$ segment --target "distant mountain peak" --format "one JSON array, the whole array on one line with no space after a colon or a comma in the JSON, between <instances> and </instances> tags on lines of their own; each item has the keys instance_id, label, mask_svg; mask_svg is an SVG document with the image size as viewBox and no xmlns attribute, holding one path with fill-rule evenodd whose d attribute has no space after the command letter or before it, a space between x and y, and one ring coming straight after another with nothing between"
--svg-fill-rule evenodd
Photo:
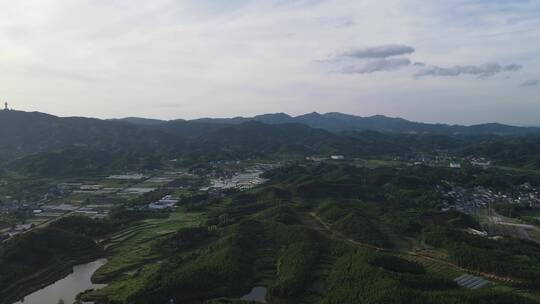
<instances>
[{"instance_id":1,"label":"distant mountain peak","mask_svg":"<svg viewBox=\"0 0 540 304\"><path fill-rule=\"evenodd\" d=\"M294 117L281 112L258 115L250 118L246 117L204 119L194 120L199 122L225 124L237 124L249 121L256 121L268 124L273 124L296 123L303 124L313 128L323 129L334 132L351 131L363 131L367 130L379 132L409 134L493 134L504 135L523 134L535 132L540 132L540 128L527 128L510 126L498 123L482 124L468 127L460 125L435 124L416 122L397 117L391 117L379 114L365 117L337 112L330 112L323 114L316 112L308 113Z\"/></svg>"},{"instance_id":2,"label":"distant mountain peak","mask_svg":"<svg viewBox=\"0 0 540 304\"><path fill-rule=\"evenodd\" d=\"M313 111L315 112L307 113L296 117L320 117L324 115L317 112Z\"/></svg>"},{"instance_id":3,"label":"distant mountain peak","mask_svg":"<svg viewBox=\"0 0 540 304\"><path fill-rule=\"evenodd\" d=\"M261 114L254 117L263 116L276 116L287 117L291 117L291 116L283 112L279 112L275 113L271 113Z\"/></svg>"}]
</instances>

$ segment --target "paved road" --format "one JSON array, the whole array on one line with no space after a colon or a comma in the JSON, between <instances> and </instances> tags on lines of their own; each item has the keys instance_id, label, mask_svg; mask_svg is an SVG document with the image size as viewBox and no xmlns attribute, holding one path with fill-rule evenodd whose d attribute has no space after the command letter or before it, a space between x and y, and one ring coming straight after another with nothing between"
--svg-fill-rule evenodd
<instances>
[{"instance_id":1,"label":"paved road","mask_svg":"<svg viewBox=\"0 0 540 304\"><path fill-rule=\"evenodd\" d=\"M29 232L48 227L49 225L65 217L72 215L82 207L78 207L80 208L75 209L60 216L51 219L37 225L29 229L20 232L18 235L24 234ZM8 238L1 242L4 243L10 240L12 238Z\"/></svg>"},{"instance_id":2,"label":"paved road","mask_svg":"<svg viewBox=\"0 0 540 304\"><path fill-rule=\"evenodd\" d=\"M536 241L530 236L529 231L535 231L540 235L540 228L536 226L527 224L520 223L519 220L514 219L505 217L497 213L495 210L491 209L488 216L489 223L496 226L498 225L502 226L506 226L516 228L520 235L512 235L510 236L518 237L532 241Z\"/></svg>"}]
</instances>

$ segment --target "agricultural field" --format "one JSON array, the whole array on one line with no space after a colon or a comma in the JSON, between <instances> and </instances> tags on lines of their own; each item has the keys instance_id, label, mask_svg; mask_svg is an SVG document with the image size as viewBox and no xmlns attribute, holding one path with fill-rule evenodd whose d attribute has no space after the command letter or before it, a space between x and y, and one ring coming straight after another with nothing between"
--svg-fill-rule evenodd
<instances>
[{"instance_id":1,"label":"agricultural field","mask_svg":"<svg viewBox=\"0 0 540 304\"><path fill-rule=\"evenodd\" d=\"M536 221L540 222L540 209L528 209L530 210L525 210L520 212L520 216L523 220L528 221Z\"/></svg>"},{"instance_id":2,"label":"agricultural field","mask_svg":"<svg viewBox=\"0 0 540 304\"><path fill-rule=\"evenodd\" d=\"M86 296L93 297L101 297L105 295L112 295L112 299L125 299L132 291L137 290L138 282L154 271L159 264L168 257L161 252L155 250L153 245L160 240L182 228L196 227L202 224L205 219L205 213L189 212L180 209L172 213L166 218L162 218L148 219L136 222L129 227L118 232L102 243L106 251L108 258L108 262L94 273L93 280L97 282L107 282L109 286Z\"/></svg>"},{"instance_id":3,"label":"agricultural field","mask_svg":"<svg viewBox=\"0 0 540 304\"><path fill-rule=\"evenodd\" d=\"M400 256L407 260L418 263L424 267L428 273L435 275L444 277L452 280L465 273L454 266L450 265L446 262L437 259L431 258L425 256L413 254L404 254Z\"/></svg>"},{"instance_id":4,"label":"agricultural field","mask_svg":"<svg viewBox=\"0 0 540 304\"><path fill-rule=\"evenodd\" d=\"M181 228L191 227L195 227L201 224L204 219L204 213L188 212L181 210L172 213L165 219L149 219L138 222L127 229L121 231L112 236L109 240L105 241L103 245L109 256L109 262L97 271L94 277L96 281L102 281L123 272L132 270L148 261L156 261L163 257L157 252L152 251L151 247L152 243L161 238L176 231Z\"/></svg>"}]
</instances>

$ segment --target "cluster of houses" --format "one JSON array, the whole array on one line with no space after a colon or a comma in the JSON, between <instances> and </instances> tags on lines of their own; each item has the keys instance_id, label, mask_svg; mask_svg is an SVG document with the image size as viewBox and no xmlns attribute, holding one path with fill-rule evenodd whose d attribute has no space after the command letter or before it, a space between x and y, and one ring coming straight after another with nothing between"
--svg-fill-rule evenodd
<instances>
[{"instance_id":1,"label":"cluster of houses","mask_svg":"<svg viewBox=\"0 0 540 304\"><path fill-rule=\"evenodd\" d=\"M515 204L520 204L525 206L529 206L533 208L540 208L540 189L534 187L529 183L525 183L520 186L516 188L513 194L509 199Z\"/></svg>"},{"instance_id":2,"label":"cluster of houses","mask_svg":"<svg viewBox=\"0 0 540 304\"><path fill-rule=\"evenodd\" d=\"M23 200L12 200L14 201L6 202L0 204L0 213L3 214L9 214L23 212L30 212L39 206L39 202L34 202Z\"/></svg>"},{"instance_id":3,"label":"cluster of houses","mask_svg":"<svg viewBox=\"0 0 540 304\"><path fill-rule=\"evenodd\" d=\"M211 180L210 186L201 188L201 191L206 191L214 189L223 190L230 189L234 189L243 190L250 189L264 182L266 179L259 177L264 171L256 170L252 170L247 172L241 173L236 173L229 176L218 177Z\"/></svg>"},{"instance_id":4,"label":"cluster of houses","mask_svg":"<svg viewBox=\"0 0 540 304\"><path fill-rule=\"evenodd\" d=\"M410 165L416 166L421 165L435 167L447 167L456 169L460 169L464 165L468 165L485 169L491 166L492 162L486 158L473 156L463 157L459 157L440 152L435 154L413 153L394 157L393 160L407 163Z\"/></svg>"},{"instance_id":5,"label":"cluster of houses","mask_svg":"<svg viewBox=\"0 0 540 304\"><path fill-rule=\"evenodd\" d=\"M469 157L461 160L456 160L455 158L450 161L449 166L451 168L457 168L457 169L461 168L463 163L466 163L472 166L481 168L485 169L489 168L492 164L491 161L488 160L484 158L473 157Z\"/></svg>"},{"instance_id":6,"label":"cluster of houses","mask_svg":"<svg viewBox=\"0 0 540 304\"><path fill-rule=\"evenodd\" d=\"M257 163L243 169L224 166L215 166L205 172L206 177L210 179L210 184L200 188L201 191L215 191L232 189L241 190L245 190L250 189L266 181L267 180L260 176L266 171L280 165L279 163L275 164Z\"/></svg>"},{"instance_id":7,"label":"cluster of houses","mask_svg":"<svg viewBox=\"0 0 540 304\"><path fill-rule=\"evenodd\" d=\"M539 190L528 183L515 187L512 190L505 192L496 191L480 186L472 188L467 188L448 182L443 182L443 186L437 186L438 191L442 197L443 211L451 209L455 209L466 213L473 214L481 208L486 208L492 203L521 205L527 207L540 208L540 194Z\"/></svg>"},{"instance_id":8,"label":"cluster of houses","mask_svg":"<svg viewBox=\"0 0 540 304\"><path fill-rule=\"evenodd\" d=\"M481 187L477 187L470 189L461 186L454 183L445 182L445 187L438 186L437 189L442 197L443 211L446 211L450 209L454 209L465 213L472 214L476 213L479 209L488 207L491 202L494 202L495 198L495 194L492 190Z\"/></svg>"},{"instance_id":9,"label":"cluster of houses","mask_svg":"<svg viewBox=\"0 0 540 304\"><path fill-rule=\"evenodd\" d=\"M76 182L58 184L46 193L41 200L35 202L25 201L18 201L4 202L0 204L0 213L25 213L24 220L14 226L0 230L0 239L13 236L66 215L81 215L96 219L105 218L118 202L123 200L123 197L135 197L154 191L161 185L165 184L167 189L180 189L189 188L200 189L202 184L196 175L182 173L180 179L175 178L180 174L167 175L149 178L141 174L135 173L131 174L113 175L107 178L111 180L125 180L134 181L124 188L111 188L98 184L88 184ZM224 189L237 189L242 190L251 188L265 181L260 176L267 168L265 164L257 165L244 172L240 172L236 170L223 170L217 163L215 168L211 168L212 176L212 185L206 189L210 195L220 195L210 191L220 192ZM172 210L176 209L180 200L172 195L167 195L156 201L147 202L140 207L147 210ZM67 199L72 194L84 194L73 199Z\"/></svg>"},{"instance_id":10,"label":"cluster of houses","mask_svg":"<svg viewBox=\"0 0 540 304\"><path fill-rule=\"evenodd\" d=\"M8 204L2 204L0 209L4 213L16 212L15 211L21 212L22 208L29 214L28 218L24 222L5 229L0 232L0 234L6 235L10 237L25 231L31 229L35 226L45 223L63 216L67 214L86 216L95 219L101 219L106 217L113 206L112 204L91 204L83 206L77 204L65 203L56 205L40 203L22 203L18 205L18 209L14 208L12 203Z\"/></svg>"}]
</instances>

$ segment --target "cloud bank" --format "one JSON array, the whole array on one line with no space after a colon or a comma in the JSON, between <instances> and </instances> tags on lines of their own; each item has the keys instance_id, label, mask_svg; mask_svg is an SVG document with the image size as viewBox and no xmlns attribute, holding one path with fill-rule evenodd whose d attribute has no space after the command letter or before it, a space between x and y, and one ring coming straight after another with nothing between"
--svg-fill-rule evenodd
<instances>
[{"instance_id":1,"label":"cloud bank","mask_svg":"<svg viewBox=\"0 0 540 304\"><path fill-rule=\"evenodd\" d=\"M358 49L345 52L338 54L338 57L350 57L358 59L371 58L386 58L394 56L404 55L411 54L415 52L414 48L406 45L392 44L390 45L385 45L363 48Z\"/></svg>"},{"instance_id":2,"label":"cloud bank","mask_svg":"<svg viewBox=\"0 0 540 304\"><path fill-rule=\"evenodd\" d=\"M344 66L341 72L345 74L365 74L377 72L382 71L387 71L396 70L403 67L409 66L412 62L406 58L394 58L386 59L374 59L366 61L363 63L355 65Z\"/></svg>"},{"instance_id":3,"label":"cloud bank","mask_svg":"<svg viewBox=\"0 0 540 304\"><path fill-rule=\"evenodd\" d=\"M346 74L368 74L383 71L391 71L410 66L421 69L414 74L415 79L428 76L437 77L453 77L463 75L474 75L480 78L487 78L503 72L514 72L522 69L522 65L514 64L502 65L498 63L487 63L479 65L458 65L451 67L442 67L435 65L429 65L423 62L418 62L412 63L410 59L404 56L413 54L416 50L413 46L397 44L390 44L386 45L371 46L338 53L330 62L339 66L338 72Z\"/></svg>"},{"instance_id":4,"label":"cloud bank","mask_svg":"<svg viewBox=\"0 0 540 304\"><path fill-rule=\"evenodd\" d=\"M410 59L403 56L414 53L415 49L411 46L399 44L387 44L389 45L369 46L371 47L358 48L343 52L339 52L334 56L332 60L322 61L338 67L332 70L339 73L348 74L369 74L382 71L388 71L397 70L404 67L410 66L412 63Z\"/></svg>"},{"instance_id":5,"label":"cloud bank","mask_svg":"<svg viewBox=\"0 0 540 304\"><path fill-rule=\"evenodd\" d=\"M446 77L450 77L464 75L475 75L479 77L490 77L502 72L508 72L521 70L522 66L516 64L512 64L503 66L497 63L487 63L480 65L471 65L447 67L431 66L423 69L416 73L415 77L433 76L436 77L441 76Z\"/></svg>"}]
</instances>

